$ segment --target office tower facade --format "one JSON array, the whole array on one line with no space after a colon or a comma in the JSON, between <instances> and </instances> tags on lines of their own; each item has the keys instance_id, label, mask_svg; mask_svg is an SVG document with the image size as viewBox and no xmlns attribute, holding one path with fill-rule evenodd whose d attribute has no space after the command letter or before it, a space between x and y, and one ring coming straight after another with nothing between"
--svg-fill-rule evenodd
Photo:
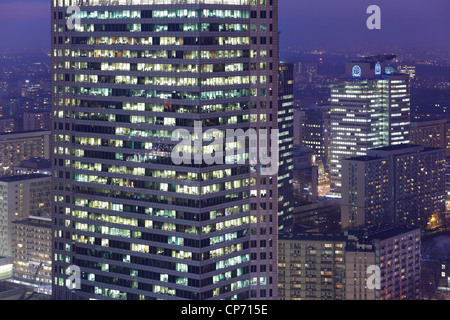
<instances>
[{"instance_id":1,"label":"office tower facade","mask_svg":"<svg viewBox=\"0 0 450 320\"><path fill-rule=\"evenodd\" d=\"M350 62L346 64L346 74L348 78L338 81L331 89L330 137L329 156L331 187L331 192L339 197L341 189L341 160L347 158L366 155L367 150L385 146L409 143L410 109L410 78L406 75L397 73L391 68L386 66L386 61L393 57L378 56L376 57L369 57L359 61Z\"/></svg>"},{"instance_id":2,"label":"office tower facade","mask_svg":"<svg viewBox=\"0 0 450 320\"><path fill-rule=\"evenodd\" d=\"M25 220L31 215L39 215L43 214L48 215L51 209L51 179L48 175L36 174L19 176L12 176L0 178L0 255L11 257L12 253L11 223L15 221L21 221Z\"/></svg>"},{"instance_id":3,"label":"office tower facade","mask_svg":"<svg viewBox=\"0 0 450 320\"><path fill-rule=\"evenodd\" d=\"M295 204L299 206L306 204L314 203L318 201L318 168L315 163L315 155L312 149L302 146L294 146L294 156L293 185L292 185Z\"/></svg>"},{"instance_id":4,"label":"office tower facade","mask_svg":"<svg viewBox=\"0 0 450 320\"><path fill-rule=\"evenodd\" d=\"M36 292L51 295L52 285L52 221L50 216L31 216L23 221L19 221L13 222L11 226L12 250L12 255L14 263L14 270L12 282L21 284L31 288Z\"/></svg>"},{"instance_id":5,"label":"office tower facade","mask_svg":"<svg viewBox=\"0 0 450 320\"><path fill-rule=\"evenodd\" d=\"M67 2L54 1L52 11L53 116L55 142L52 149L55 191L54 217L56 234L53 267L53 295L55 299L119 299L126 300L185 299L194 300L217 299L277 299L276 267L278 191L277 175L264 173L260 162L249 165L252 145L239 141L227 142L226 151L239 149L237 155L222 157L219 152L213 164L198 159L214 153L209 143L222 135L207 130L216 128L229 138L227 129L262 132L278 129L278 33L276 0L184 1L146 0L71 1L80 8L79 12L67 18ZM81 286L79 290L65 287L71 265L81 268ZM177 165L172 158L181 140L192 142L179 152L188 157ZM279 142L269 140L270 147ZM66 27L73 19L73 28Z\"/></svg>"},{"instance_id":6,"label":"office tower facade","mask_svg":"<svg viewBox=\"0 0 450 320\"><path fill-rule=\"evenodd\" d=\"M365 156L351 158L342 160L342 196L341 200L342 228L356 227L389 223L403 223L417 226L425 230L437 230L445 228L446 177L445 158L445 150L435 148L403 144L405 145L392 146L369 150Z\"/></svg>"},{"instance_id":7,"label":"office tower facade","mask_svg":"<svg viewBox=\"0 0 450 320\"><path fill-rule=\"evenodd\" d=\"M303 111L305 115L302 125L301 145L311 148L316 155L316 161L326 167L328 163L328 153L330 126L330 106L313 106Z\"/></svg>"},{"instance_id":8,"label":"office tower facade","mask_svg":"<svg viewBox=\"0 0 450 320\"><path fill-rule=\"evenodd\" d=\"M294 130L294 64L287 62L280 62L279 67L279 77L278 75L279 87L278 118L279 138L279 159L278 182L278 193L279 197L278 210L279 229L281 230L287 224L291 224L292 220L294 207L293 190L293 174L294 164L293 160L294 146L293 138Z\"/></svg>"},{"instance_id":9,"label":"office tower facade","mask_svg":"<svg viewBox=\"0 0 450 320\"><path fill-rule=\"evenodd\" d=\"M14 167L18 165L23 161L33 157L39 157L49 159L50 157L50 131L32 131L28 132L17 132L0 134L0 148L5 151L0 154L0 163L2 164L0 168L0 176L4 176L13 174Z\"/></svg>"}]
</instances>

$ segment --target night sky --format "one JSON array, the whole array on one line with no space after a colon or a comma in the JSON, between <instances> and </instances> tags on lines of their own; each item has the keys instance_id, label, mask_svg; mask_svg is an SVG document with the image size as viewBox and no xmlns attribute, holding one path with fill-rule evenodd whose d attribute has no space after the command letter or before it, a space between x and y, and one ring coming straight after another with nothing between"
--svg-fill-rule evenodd
<instances>
[{"instance_id":1,"label":"night sky","mask_svg":"<svg viewBox=\"0 0 450 320\"><path fill-rule=\"evenodd\" d=\"M450 21L449 17L450 1L446 0L300 0L279 0L281 43L282 48L288 45L293 45L305 47L364 46L373 46L386 47L397 45L405 47L412 46L419 46L427 48L450 46ZM33 47L50 48L50 0L0 0L0 49L11 48ZM377 5L381 8L382 30L367 30L366 21L369 16L365 11L369 5Z\"/></svg>"}]
</instances>

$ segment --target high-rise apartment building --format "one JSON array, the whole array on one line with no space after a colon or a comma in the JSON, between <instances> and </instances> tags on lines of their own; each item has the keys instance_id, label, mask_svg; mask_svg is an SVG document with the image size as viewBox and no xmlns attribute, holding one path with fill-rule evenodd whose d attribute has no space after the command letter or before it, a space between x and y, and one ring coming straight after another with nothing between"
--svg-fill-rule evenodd
<instances>
[{"instance_id":1,"label":"high-rise apartment building","mask_svg":"<svg viewBox=\"0 0 450 320\"><path fill-rule=\"evenodd\" d=\"M420 287L420 252L421 232L420 228L401 225L385 225L361 230L354 230L348 234L356 235L358 242L353 241L346 246L345 255L345 300L417 300L421 298Z\"/></svg>"},{"instance_id":2,"label":"high-rise apartment building","mask_svg":"<svg viewBox=\"0 0 450 320\"><path fill-rule=\"evenodd\" d=\"M450 157L450 149L448 146L450 142L447 135L448 121L447 119L441 119L422 119L416 120L411 122L410 133L410 143L417 145L446 149L446 155Z\"/></svg>"},{"instance_id":3,"label":"high-rise apartment building","mask_svg":"<svg viewBox=\"0 0 450 320\"><path fill-rule=\"evenodd\" d=\"M50 216L31 216L23 221L16 221L11 224L12 253L14 264L14 270L12 282L21 284L31 288L36 292L51 295L52 285L52 221Z\"/></svg>"},{"instance_id":4,"label":"high-rise apartment building","mask_svg":"<svg viewBox=\"0 0 450 320\"><path fill-rule=\"evenodd\" d=\"M389 223L402 223L414 225L420 227L424 230L438 230L445 227L445 216L446 184L445 150L435 148L403 144L403 145L384 147L367 151L367 156L354 157L342 160L342 193L341 204L342 228L356 227Z\"/></svg>"},{"instance_id":5,"label":"high-rise apartment building","mask_svg":"<svg viewBox=\"0 0 450 320\"><path fill-rule=\"evenodd\" d=\"M344 232L328 233L302 232L288 234L280 233L279 244L279 281L279 300L415 300L420 298L420 248L421 232L419 228L401 225L385 225L376 227L355 229Z\"/></svg>"},{"instance_id":6,"label":"high-rise apartment building","mask_svg":"<svg viewBox=\"0 0 450 320\"><path fill-rule=\"evenodd\" d=\"M277 0L176 0L85 0L81 1L52 1L52 37L54 144L52 149L55 192L54 217L56 234L53 267L53 296L57 299L121 299L125 300L170 299L277 299L277 243L278 181L276 173L266 170L261 157L269 154L262 151L256 155L250 151L255 145L238 139L225 144L226 151L235 150L236 154L223 156L210 143L223 136L230 138L227 129L246 131L251 129L263 136L278 128L278 47ZM73 264L81 269L81 289L66 288L67 271ZM174 157L180 146L180 137L183 142L183 161L175 162ZM69 4L79 6L79 12L71 16L66 14ZM277 146L279 142L268 139L267 147ZM207 155L218 161L206 162Z\"/></svg>"},{"instance_id":7,"label":"high-rise apartment building","mask_svg":"<svg viewBox=\"0 0 450 320\"><path fill-rule=\"evenodd\" d=\"M38 157L46 159L50 159L50 131L31 131L27 132L16 132L0 134L0 149L5 152L0 153L0 176L12 175L14 171L14 167L20 165L21 162L33 157Z\"/></svg>"},{"instance_id":8,"label":"high-rise apartment building","mask_svg":"<svg viewBox=\"0 0 450 320\"><path fill-rule=\"evenodd\" d=\"M347 243L347 236L340 234L304 233L298 234L280 234L279 243L279 300L345 300L345 247Z\"/></svg>"},{"instance_id":9,"label":"high-rise apartment building","mask_svg":"<svg viewBox=\"0 0 450 320\"><path fill-rule=\"evenodd\" d=\"M390 67L386 67L386 62L393 57L375 56L347 63L346 68L347 79L339 80L331 89L330 137L329 154L329 159L331 186L331 192L339 197L341 189L341 160L347 158L366 155L367 150L385 146L409 143L410 109L410 80L408 75L398 73Z\"/></svg>"},{"instance_id":10,"label":"high-rise apartment building","mask_svg":"<svg viewBox=\"0 0 450 320\"><path fill-rule=\"evenodd\" d=\"M40 111L31 111L27 112L24 112L23 117L23 131L45 130L51 130L51 126L52 122L51 114L50 112Z\"/></svg>"},{"instance_id":11,"label":"high-rise apartment building","mask_svg":"<svg viewBox=\"0 0 450 320\"><path fill-rule=\"evenodd\" d=\"M279 149L278 192L279 198L278 211L279 229L283 229L286 224L292 224L292 220L294 207L293 191L294 149L294 72L294 64L287 62L280 62L279 67L279 78L278 76L279 86L278 125L279 131Z\"/></svg>"},{"instance_id":12,"label":"high-rise apartment building","mask_svg":"<svg viewBox=\"0 0 450 320\"><path fill-rule=\"evenodd\" d=\"M51 209L51 196L52 192L51 183L51 177L43 174L28 174L28 175L4 177L0 178L0 255L11 257L12 253L11 223L15 221L24 221L31 215L35 216L44 215L48 215Z\"/></svg>"}]
</instances>

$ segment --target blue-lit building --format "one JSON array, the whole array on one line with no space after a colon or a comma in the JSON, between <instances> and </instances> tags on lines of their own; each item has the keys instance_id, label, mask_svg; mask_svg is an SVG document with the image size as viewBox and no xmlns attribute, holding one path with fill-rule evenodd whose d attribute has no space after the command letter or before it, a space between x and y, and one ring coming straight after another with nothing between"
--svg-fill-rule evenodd
<instances>
[{"instance_id":1,"label":"blue-lit building","mask_svg":"<svg viewBox=\"0 0 450 320\"><path fill-rule=\"evenodd\" d=\"M368 150L385 146L409 143L410 117L410 79L409 75L398 73L386 63L394 58L394 56L373 56L346 63L346 78L338 81L331 87L330 134L329 156L328 158L330 171L331 189L332 194L339 196L341 192L341 160L347 158L358 156L365 156Z\"/></svg>"}]
</instances>

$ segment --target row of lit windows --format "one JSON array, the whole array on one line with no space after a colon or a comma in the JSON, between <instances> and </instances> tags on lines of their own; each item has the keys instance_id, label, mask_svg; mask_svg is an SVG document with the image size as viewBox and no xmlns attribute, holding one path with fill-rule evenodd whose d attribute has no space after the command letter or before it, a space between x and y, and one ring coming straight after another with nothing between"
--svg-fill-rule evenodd
<instances>
[{"instance_id":1,"label":"row of lit windows","mask_svg":"<svg viewBox=\"0 0 450 320\"><path fill-rule=\"evenodd\" d=\"M164 192L175 192L180 194L197 195L204 195L227 190L233 190L251 185L249 179L241 179L243 180L238 180L201 187L196 186L171 184L155 182L142 182L146 189L151 190L156 190ZM92 183L124 187L135 187L135 180L116 178L112 178L92 175L80 174L75 174L75 181L77 182ZM109 203L95 202L91 202L93 208L108 210L109 206ZM145 170L134 170L138 172L137 176L142 176L145 174Z\"/></svg>"},{"instance_id":2,"label":"row of lit windows","mask_svg":"<svg viewBox=\"0 0 450 320\"><path fill-rule=\"evenodd\" d=\"M139 98L153 98L165 100L169 99L184 100L205 100L228 99L253 96L258 96L258 90L254 89L250 90L246 89L226 90L203 92L200 93L196 92L184 92L176 91L178 92L157 90L144 90L122 89L98 88L68 87L63 88L59 86L55 88L55 93L64 94L64 93L76 95L97 96L103 97L114 96L125 96ZM260 93L259 96L266 96L268 90L264 89L260 89Z\"/></svg>"},{"instance_id":3,"label":"row of lit windows","mask_svg":"<svg viewBox=\"0 0 450 320\"><path fill-rule=\"evenodd\" d=\"M259 55L261 57L267 57L267 50L263 50L259 51L255 50L225 50L191 51L155 50L94 50L84 49L70 50L54 49L54 57L70 56L74 57L105 58L141 58L146 59L150 58L157 59L163 58L164 59L223 59L242 58L249 58L247 57L255 58Z\"/></svg>"},{"instance_id":4,"label":"row of lit windows","mask_svg":"<svg viewBox=\"0 0 450 320\"><path fill-rule=\"evenodd\" d=\"M137 10L102 11L81 11L78 15L78 13L73 14L71 17L75 19L128 19L151 18L228 18L236 18L249 19L249 11L245 10L228 10L206 9L197 10L189 9L180 9L178 10L149 10L145 11Z\"/></svg>"},{"instance_id":5,"label":"row of lit windows","mask_svg":"<svg viewBox=\"0 0 450 320\"><path fill-rule=\"evenodd\" d=\"M220 77L200 79L196 78L153 77L122 76L110 76L88 75L75 75L74 77L75 82L80 83L91 83L126 84L138 85L170 86L198 86L199 84L203 87L212 86L220 86L235 85L250 84L250 76L240 76ZM266 83L266 76L260 76L261 83ZM255 75L253 79L258 79ZM253 84L257 83L252 81Z\"/></svg>"},{"instance_id":6,"label":"row of lit windows","mask_svg":"<svg viewBox=\"0 0 450 320\"><path fill-rule=\"evenodd\" d=\"M141 103L119 102L91 101L86 101L71 99L59 99L59 105L72 105L78 107L82 107L90 109L113 109L135 111L152 112L165 113L163 112L186 113L215 113L248 110L249 108L249 103L233 102L222 104L195 106L165 104ZM55 118L64 118L65 116L63 111L56 111L55 109L54 114ZM261 109L265 109L266 105L262 102L260 106ZM252 102L251 104L253 109L256 109L256 103ZM70 117L70 115L66 113L66 117Z\"/></svg>"},{"instance_id":7,"label":"row of lit windows","mask_svg":"<svg viewBox=\"0 0 450 320\"><path fill-rule=\"evenodd\" d=\"M251 223L257 223L257 218L254 216L246 216L230 219L232 215L248 213L249 209L249 203L242 205L237 205L223 209L211 211L202 215L202 221L210 221L213 223L198 228L191 226L182 225L178 223L177 226L183 227L181 232L186 232L194 234L205 234L237 227ZM183 212L179 212L172 210L143 207L128 206L123 204L117 204L106 202L96 202L95 207L102 206L110 211L119 212L136 213L138 212L144 215L167 219L189 220L198 221L198 214L190 214ZM73 210L73 216L80 219L86 219L112 223L135 226L141 225L148 228L155 228L162 229L170 224L164 224L161 222L146 220L140 223L139 220L111 215L111 213L105 214L93 213L85 211ZM76 198L76 204L85 207L91 207L90 202L94 207L94 202L86 199ZM223 217L229 217L230 220L214 223L215 220ZM66 209L66 215L70 215L70 209ZM70 221L66 219L66 226L70 226Z\"/></svg>"},{"instance_id":8,"label":"row of lit windows","mask_svg":"<svg viewBox=\"0 0 450 320\"><path fill-rule=\"evenodd\" d=\"M266 5L266 0L175 0L177 1L171 0L53 0L53 7L85 6L104 6L143 5L147 5L190 4L210 4L233 5L256 5L258 2L262 5Z\"/></svg>"},{"instance_id":9,"label":"row of lit windows","mask_svg":"<svg viewBox=\"0 0 450 320\"><path fill-rule=\"evenodd\" d=\"M231 32L249 32L249 24L231 23L188 23L146 24L142 24L75 24L74 29L75 32L151 32L198 32L200 31L205 32L220 32L224 31ZM64 27L62 26L54 25L54 32L64 32ZM259 30L262 31L267 31L267 24L261 24ZM257 25L252 23L250 30L253 31L257 31Z\"/></svg>"},{"instance_id":10,"label":"row of lit windows","mask_svg":"<svg viewBox=\"0 0 450 320\"><path fill-rule=\"evenodd\" d=\"M175 37L169 37L164 37L89 37L72 37L72 44L77 45L149 45L172 46L195 45L250 45L250 37Z\"/></svg>"},{"instance_id":11,"label":"row of lit windows","mask_svg":"<svg viewBox=\"0 0 450 320\"><path fill-rule=\"evenodd\" d=\"M71 69L76 70L122 71L158 72L177 72L196 73L229 72L248 71L250 67L250 64L238 63L216 64L206 64L202 65L196 64L160 64L138 63L133 64L129 63L103 63L73 62L71 68ZM57 79L57 75L55 75L55 82Z\"/></svg>"}]
</instances>

